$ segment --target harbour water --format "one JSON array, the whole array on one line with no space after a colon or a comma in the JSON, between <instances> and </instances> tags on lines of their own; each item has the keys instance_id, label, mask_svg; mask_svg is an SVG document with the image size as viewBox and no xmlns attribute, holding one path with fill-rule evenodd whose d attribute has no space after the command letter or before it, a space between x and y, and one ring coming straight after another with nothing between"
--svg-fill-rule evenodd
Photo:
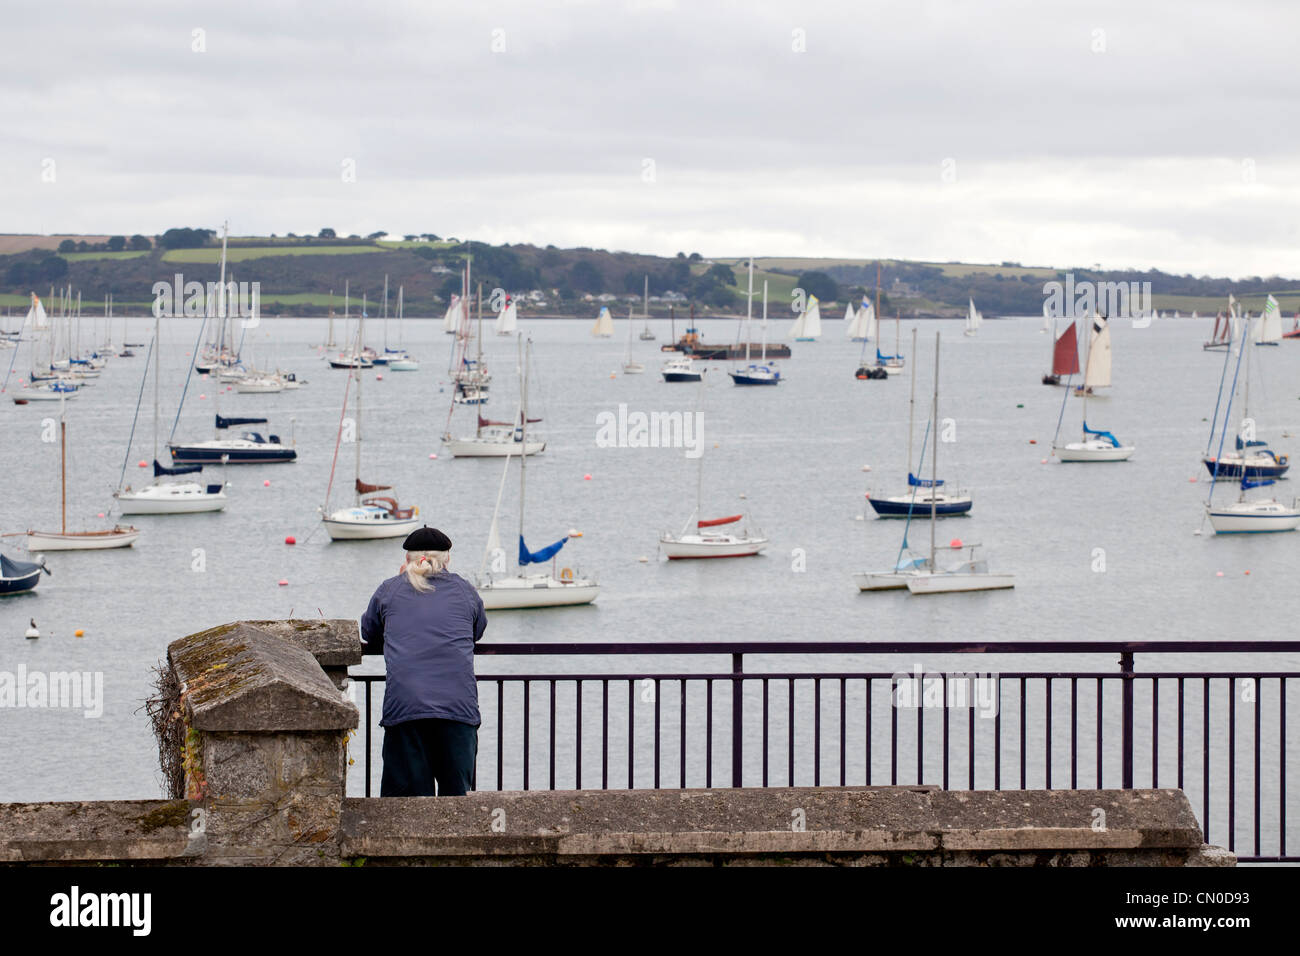
<instances>
[{"instance_id":1,"label":"harbour water","mask_svg":"<svg viewBox=\"0 0 1300 956\"><path fill-rule=\"evenodd\" d=\"M860 349L831 321L821 342L796 344L779 388L735 388L723 362L712 362L703 387L665 384L657 375L669 323L653 322L658 342L633 342L646 374L622 375L623 324L612 339L592 339L589 320L524 321L520 327L535 343L530 412L548 443L545 453L529 460L525 536L533 550L577 529L557 563L597 574L602 592L592 607L492 614L486 638L493 641L872 640L1232 640L1294 637L1300 535L1198 536L1208 484L1202 464L1224 355L1201 350L1210 321L1160 321L1141 329L1113 322L1114 388L1088 405L1089 423L1138 446L1127 464L1063 465L1049 457L1063 390L1040 385L1051 347L1036 318L989 322L972 338L954 321L918 322L916 448L930 409L935 331L943 333L940 405L940 476L973 492L973 515L939 523L937 538L980 542L994 566L1017 574L1012 591L927 597L856 591L851 573L891 567L898 555L903 523L873 519L863 493L902 494L906 483L909 376L855 381ZM128 798L157 793L156 752L141 705L168 641L236 618L357 618L377 584L401 564L400 541L331 543L319 527L347 373L330 369L310 346L324 340L325 320L265 320L249 336L255 362L295 371L306 387L273 395L220 394L221 414L266 416L269 430L297 442L296 464L229 467L229 506L219 514L129 519L144 531L136 546L125 551L55 553L36 593L0 602L0 668L103 673L103 716L21 709L0 711L0 801ZM404 345L424 363L418 373L366 371L362 480L387 484L454 541L452 570L471 576L480 565L502 471L501 460L451 460L439 447L451 400L446 371L451 341L435 322L407 321ZM133 359L114 358L99 380L68 406L68 523L75 529L108 527L124 457L128 482L147 480L137 462L152 459L152 384L146 387L133 449L126 451L146 350ZM695 507L697 464L680 449L599 447L600 413L695 411L704 420L703 497L706 518L747 511L772 540L764 556L736 561L666 562L656 552L659 531L680 528ZM0 407L6 481L0 531L57 528L59 442L48 440L57 403ZM1300 451L1297 382L1300 342L1256 350L1249 412L1277 452ZM163 329L163 447L198 329L197 320L173 320ZM516 408L515 341L488 335L484 348L494 380L485 416L509 420ZM211 438L217 383L194 378L176 438ZM501 519L502 541L513 558L518 516L517 463L507 481ZM353 448L339 454L334 505L350 499ZM708 343L734 339L734 322L701 322ZM1067 399L1063 433L1077 433L1083 402ZM1269 670L1300 670L1295 654L1260 660ZM914 550L929 548L928 525L920 521L909 532ZM457 408L452 429L472 428L474 409ZM148 341L145 320L134 320L131 339ZM893 352L895 327L885 322L883 350ZM38 622L40 640L23 640L29 618ZM910 321L899 332L903 353L910 353Z\"/></svg>"}]
</instances>

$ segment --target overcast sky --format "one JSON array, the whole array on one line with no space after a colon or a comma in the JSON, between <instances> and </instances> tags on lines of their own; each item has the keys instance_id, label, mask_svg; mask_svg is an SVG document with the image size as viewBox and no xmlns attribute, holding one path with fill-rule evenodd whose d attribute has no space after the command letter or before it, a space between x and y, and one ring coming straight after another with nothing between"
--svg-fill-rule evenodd
<instances>
[{"instance_id":1,"label":"overcast sky","mask_svg":"<svg viewBox=\"0 0 1300 956\"><path fill-rule=\"evenodd\" d=\"M1300 203L1300 3L1189 0L1104 2L724 2L672 0L481 2L228 2L11 0L6 4L0 109L0 232L152 234L177 225L216 227L227 217L235 234L391 231L672 254L878 257L1157 268L1200 275L1299 275Z\"/></svg>"}]
</instances>

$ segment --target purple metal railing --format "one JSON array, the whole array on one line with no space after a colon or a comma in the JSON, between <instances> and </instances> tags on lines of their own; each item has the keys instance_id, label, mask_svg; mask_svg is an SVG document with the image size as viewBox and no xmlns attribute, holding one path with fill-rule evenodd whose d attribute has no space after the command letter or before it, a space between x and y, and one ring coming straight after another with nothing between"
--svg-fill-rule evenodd
<instances>
[{"instance_id":1,"label":"purple metal railing","mask_svg":"<svg viewBox=\"0 0 1300 956\"><path fill-rule=\"evenodd\" d=\"M1189 793L1208 841L1226 844L1244 862L1296 862L1297 833L1287 834L1287 776L1300 754L1288 752L1288 697L1300 684L1300 672L1235 669L1135 671L1135 656L1204 655L1255 656L1300 653L1300 642L1016 642L479 644L477 654L490 660L562 656L597 665L612 659L672 657L677 664L729 659L729 671L640 669L478 674L481 713L478 789L537 789L536 770L544 772L542 789L818 785L931 784L975 789L1058 789L1067 764L1069 789L1174 785ZM910 722L901 696L918 673L869 670L745 671L746 658L889 657L931 661L924 671L941 704L920 706ZM951 664L1031 656L1101 655L1119 663L1118 670L982 671L982 708L955 701L964 672ZM377 731L373 689L383 675L353 675L364 691L362 791L371 796ZM1175 693L1176 722L1170 717L1161 686ZM1239 729L1238 706L1254 710L1245 732ZM1004 734L1003 713L1013 711L1016 731ZM1247 738L1250 751L1242 766L1238 738ZM731 746L714 748L715 735ZM714 708L715 687L724 705ZM533 731L544 725L544 743ZM675 773L664 766L675 755ZM1009 776L1003 763L1016 761ZM1250 797L1239 799L1239 783Z\"/></svg>"}]
</instances>

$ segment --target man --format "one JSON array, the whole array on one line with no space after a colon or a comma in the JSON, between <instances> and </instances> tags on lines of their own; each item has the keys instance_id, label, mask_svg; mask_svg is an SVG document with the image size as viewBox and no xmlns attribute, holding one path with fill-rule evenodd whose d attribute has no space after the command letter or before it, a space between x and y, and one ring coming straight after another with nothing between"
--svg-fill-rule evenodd
<instances>
[{"instance_id":1,"label":"man","mask_svg":"<svg viewBox=\"0 0 1300 956\"><path fill-rule=\"evenodd\" d=\"M483 603L475 588L461 577L446 570L452 542L443 532L425 526L405 538L406 559L397 575L382 582L361 619L363 654L383 654L387 673L381 725L384 729L381 796L462 796L474 789L479 711L473 657L475 644L482 636L487 624Z\"/></svg>"}]
</instances>

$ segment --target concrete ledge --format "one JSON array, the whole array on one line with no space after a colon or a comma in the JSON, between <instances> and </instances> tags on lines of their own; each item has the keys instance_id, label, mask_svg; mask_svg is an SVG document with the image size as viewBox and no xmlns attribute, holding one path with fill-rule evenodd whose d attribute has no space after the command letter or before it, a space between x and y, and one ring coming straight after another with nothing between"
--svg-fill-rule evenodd
<instances>
[{"instance_id":1,"label":"concrete ledge","mask_svg":"<svg viewBox=\"0 0 1300 956\"><path fill-rule=\"evenodd\" d=\"M20 803L0 804L0 863L53 863L121 861L163 861L185 856L190 846L191 812L196 805L183 800L173 801L144 800L52 803Z\"/></svg>"},{"instance_id":2,"label":"concrete ledge","mask_svg":"<svg viewBox=\"0 0 1300 956\"><path fill-rule=\"evenodd\" d=\"M472 794L465 798L348 799L343 805L341 855L381 863L638 864L824 862L875 865L1220 865L1224 858L1202 855L1202 836L1186 797L1179 791L1005 791L945 792L927 788L775 788L734 790L517 792Z\"/></svg>"},{"instance_id":3,"label":"concrete ledge","mask_svg":"<svg viewBox=\"0 0 1300 956\"><path fill-rule=\"evenodd\" d=\"M357 726L357 707L345 700L309 650L248 623L237 623L194 634L174 642L168 646L168 660L182 688L191 727L197 730L254 733L293 731L345 730Z\"/></svg>"}]
</instances>

